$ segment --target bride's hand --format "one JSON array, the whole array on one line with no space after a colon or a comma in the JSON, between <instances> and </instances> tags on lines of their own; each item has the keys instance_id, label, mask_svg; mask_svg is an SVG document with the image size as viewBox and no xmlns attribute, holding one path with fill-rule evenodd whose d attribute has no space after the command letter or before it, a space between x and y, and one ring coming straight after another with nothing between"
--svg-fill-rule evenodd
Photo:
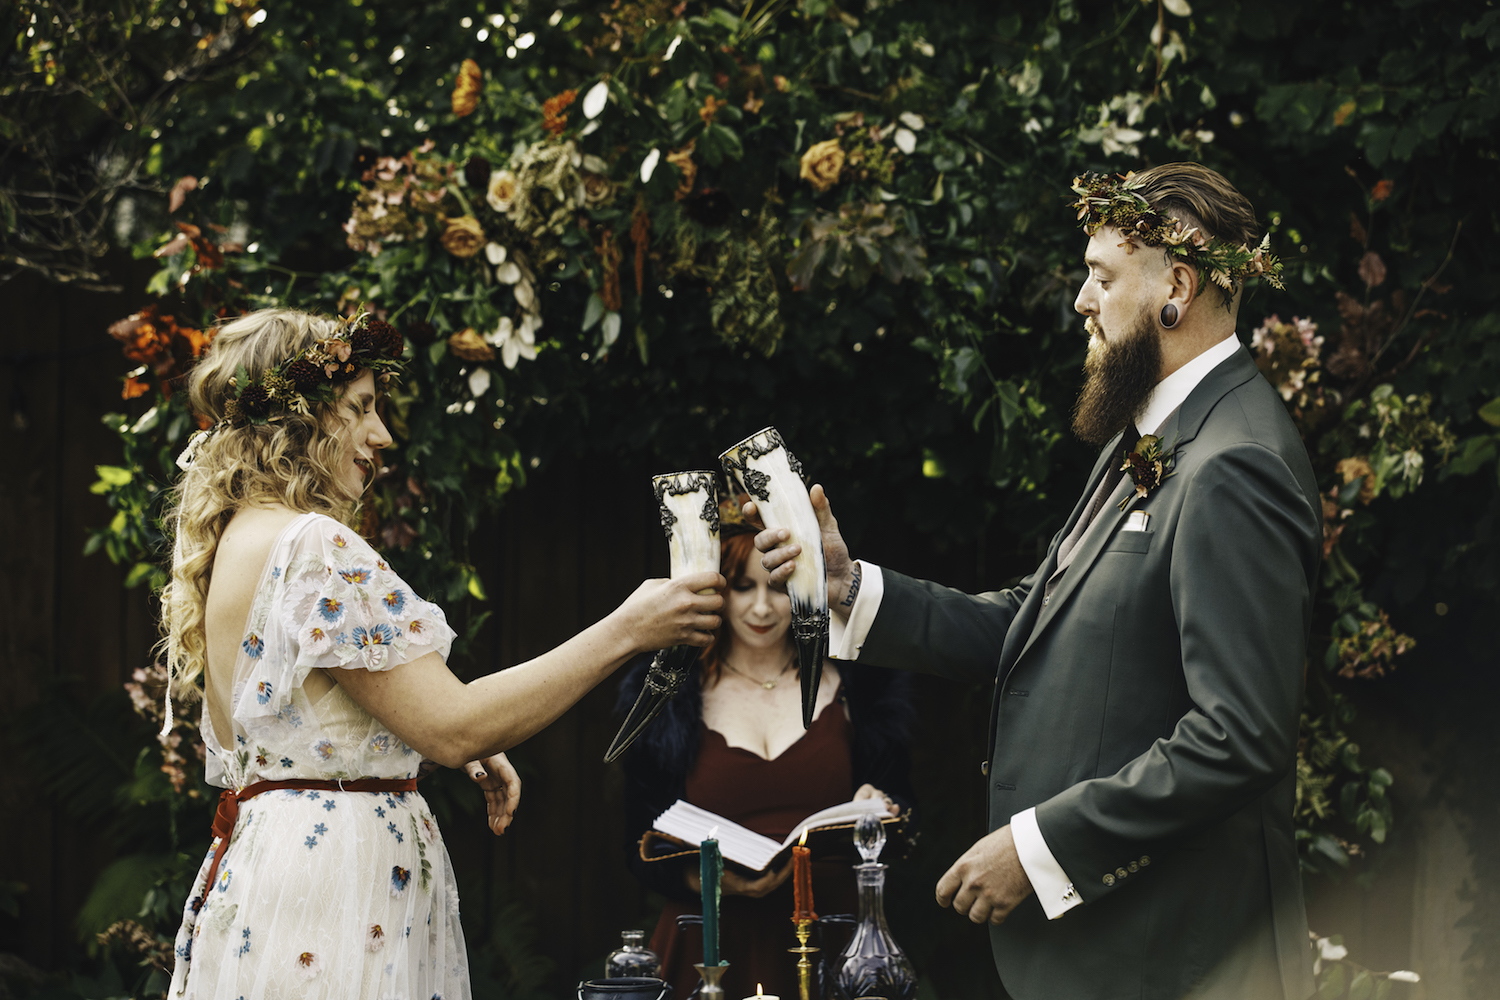
<instances>
[{"instance_id":1,"label":"bride's hand","mask_svg":"<svg viewBox=\"0 0 1500 1000\"><path fill-rule=\"evenodd\" d=\"M496 836L502 835L510 825L518 806L521 792L521 779L503 752L484 759L470 762L465 768L470 777L483 791L486 803L489 827Z\"/></svg>"},{"instance_id":2,"label":"bride's hand","mask_svg":"<svg viewBox=\"0 0 1500 1000\"><path fill-rule=\"evenodd\" d=\"M725 587L724 578L717 573L702 572L675 579L652 579L644 581L613 613L636 652L648 652L680 645L706 647L713 641L713 632L722 624L717 612L723 607L723 597L716 591Z\"/></svg>"}]
</instances>

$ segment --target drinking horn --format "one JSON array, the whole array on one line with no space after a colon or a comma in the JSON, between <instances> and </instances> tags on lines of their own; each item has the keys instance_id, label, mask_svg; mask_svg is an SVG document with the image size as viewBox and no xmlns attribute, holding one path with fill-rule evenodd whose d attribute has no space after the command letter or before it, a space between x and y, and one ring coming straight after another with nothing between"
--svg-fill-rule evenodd
<instances>
[{"instance_id":1,"label":"drinking horn","mask_svg":"<svg viewBox=\"0 0 1500 1000\"><path fill-rule=\"evenodd\" d=\"M718 572L720 567L719 520L718 494L714 474L708 471L690 471L653 476L653 488L658 503L661 523L669 543L670 573L673 578L702 572ZM613 762L639 736L683 686L701 650L692 646L679 645L657 652L647 670L643 688L604 757L605 762Z\"/></svg>"},{"instance_id":2,"label":"drinking horn","mask_svg":"<svg viewBox=\"0 0 1500 1000\"><path fill-rule=\"evenodd\" d=\"M810 727L816 704L823 662L828 647L829 619L825 565L819 525L802 474L802 468L774 427L766 427L725 451L719 458L731 482L738 481L741 489L753 499L766 528L787 528L792 542L802 546L795 570L785 585L791 602L791 626L799 657L804 729Z\"/></svg>"}]
</instances>

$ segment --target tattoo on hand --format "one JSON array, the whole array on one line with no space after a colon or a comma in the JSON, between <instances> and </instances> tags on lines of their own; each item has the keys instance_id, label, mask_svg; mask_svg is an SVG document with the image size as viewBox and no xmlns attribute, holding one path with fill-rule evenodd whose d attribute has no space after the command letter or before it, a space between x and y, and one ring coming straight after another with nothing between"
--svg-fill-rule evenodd
<instances>
[{"instance_id":1,"label":"tattoo on hand","mask_svg":"<svg viewBox=\"0 0 1500 1000\"><path fill-rule=\"evenodd\" d=\"M860 589L862 578L861 566L856 562L853 571L853 580L848 591L846 598L841 602L841 606L847 607L851 607L855 601Z\"/></svg>"}]
</instances>

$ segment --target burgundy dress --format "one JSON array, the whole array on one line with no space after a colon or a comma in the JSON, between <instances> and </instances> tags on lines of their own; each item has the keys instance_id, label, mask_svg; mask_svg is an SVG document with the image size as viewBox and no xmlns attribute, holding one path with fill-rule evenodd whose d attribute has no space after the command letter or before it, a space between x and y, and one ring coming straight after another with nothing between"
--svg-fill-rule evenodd
<instances>
[{"instance_id":1,"label":"burgundy dress","mask_svg":"<svg viewBox=\"0 0 1500 1000\"><path fill-rule=\"evenodd\" d=\"M686 800L780 842L791 832L795 824L815 812L850 799L853 795L851 755L852 730L841 700L835 699L822 710L804 736L772 761L745 749L729 747L722 734L703 725L700 755L686 780ZM793 1000L798 996L796 958L786 950L796 946L791 915L794 908L791 878L766 897L722 896L720 924L720 957L731 965L723 981L728 998L754 996L757 984L762 984L766 993ZM649 945L662 958L664 978L673 985L673 997L682 1000L695 988L698 977L694 964L702 961L702 935L696 926L680 932L675 924L677 915L702 912L696 903L667 902ZM852 869L847 862L813 863L814 907L818 913L855 913L858 899Z\"/></svg>"}]
</instances>

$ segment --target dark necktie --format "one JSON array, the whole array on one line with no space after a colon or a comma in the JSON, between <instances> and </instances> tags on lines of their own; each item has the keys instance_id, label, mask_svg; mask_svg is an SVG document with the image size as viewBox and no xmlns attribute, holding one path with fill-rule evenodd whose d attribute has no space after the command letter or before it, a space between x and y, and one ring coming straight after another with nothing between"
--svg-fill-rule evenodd
<instances>
[{"instance_id":1,"label":"dark necktie","mask_svg":"<svg viewBox=\"0 0 1500 1000\"><path fill-rule=\"evenodd\" d=\"M1077 546L1124 476L1123 459L1124 454L1134 448L1141 436L1133 422L1125 428L1119 445L1109 457L1102 480L1092 496L1088 505L1072 530L1059 545L1057 574L1066 569Z\"/></svg>"}]
</instances>

